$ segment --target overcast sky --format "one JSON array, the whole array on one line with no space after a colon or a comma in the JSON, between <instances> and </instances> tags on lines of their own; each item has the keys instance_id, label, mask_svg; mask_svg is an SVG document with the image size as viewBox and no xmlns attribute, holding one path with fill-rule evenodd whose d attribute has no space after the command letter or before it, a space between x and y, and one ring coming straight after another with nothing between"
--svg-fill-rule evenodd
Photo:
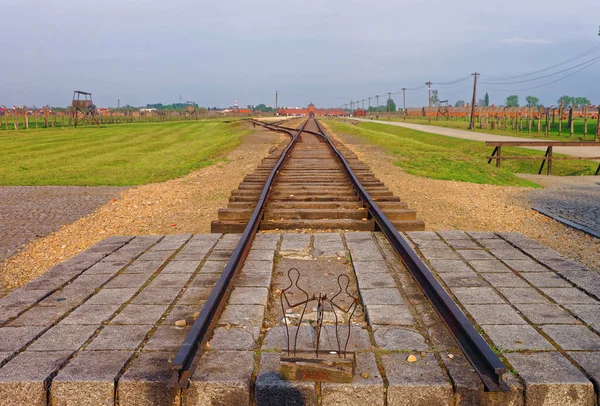
<instances>
[{"instance_id":1,"label":"overcast sky","mask_svg":"<svg viewBox=\"0 0 600 406\"><path fill-rule=\"evenodd\" d=\"M92 1L70 0L0 0L0 50L0 105L69 105L73 90L89 91L97 106L116 106L118 98L123 104L170 103L181 99L194 101L205 106L230 106L236 98L240 105L264 103L274 104L274 90L279 90L279 105L304 106L313 101L318 106L335 107L353 100L419 86L431 79L441 99L470 101L472 89L472 80L446 86L434 84L466 77L476 71L481 73L481 83L491 76L510 76L545 68L599 45L600 1L521 0L426 0L328 1L242 0L108 0ZM523 104L526 95L536 95L549 106L564 94L587 97L595 104L600 103L600 62L564 80L536 89L517 91L549 82L572 72L553 76L541 81L506 85L479 85L479 97L488 90L492 103L502 104L507 95L518 93ZM428 100L424 87L407 93L407 105L424 105ZM544 75L600 56L600 50L571 64L540 73ZM402 95L394 95L396 102L400 106Z\"/></svg>"}]
</instances>

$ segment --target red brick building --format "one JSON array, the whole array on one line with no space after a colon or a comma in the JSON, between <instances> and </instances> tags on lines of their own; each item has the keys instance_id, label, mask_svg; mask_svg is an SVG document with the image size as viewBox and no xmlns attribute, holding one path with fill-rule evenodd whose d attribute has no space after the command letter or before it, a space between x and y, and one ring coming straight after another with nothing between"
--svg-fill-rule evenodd
<instances>
[{"instance_id":1,"label":"red brick building","mask_svg":"<svg viewBox=\"0 0 600 406\"><path fill-rule=\"evenodd\" d=\"M281 115L296 115L307 116L312 113L317 116L344 116L344 110L340 108L336 109L335 108L321 109L315 107L313 103L311 103L305 108L280 108L277 112Z\"/></svg>"}]
</instances>

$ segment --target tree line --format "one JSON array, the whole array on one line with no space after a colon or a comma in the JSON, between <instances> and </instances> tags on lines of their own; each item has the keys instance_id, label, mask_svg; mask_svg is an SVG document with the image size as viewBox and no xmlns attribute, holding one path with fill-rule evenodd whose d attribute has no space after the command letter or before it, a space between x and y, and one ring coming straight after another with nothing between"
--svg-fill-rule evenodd
<instances>
[{"instance_id":1,"label":"tree line","mask_svg":"<svg viewBox=\"0 0 600 406\"><path fill-rule=\"evenodd\" d=\"M582 107L591 104L590 100L585 97L575 97L564 95L557 100L557 105L563 104L564 107ZM526 102L525 106L531 108L533 107L538 108L544 106L540 104L540 100L538 97L530 95L525 98ZM511 95L506 98L505 103L505 107L520 107L520 104L518 95ZM489 96L487 92L482 100L481 98L476 106L483 107L489 107ZM455 107L464 107L466 104L464 100L459 100L455 103ZM433 102L433 95L432 98L432 104L435 105Z\"/></svg>"}]
</instances>

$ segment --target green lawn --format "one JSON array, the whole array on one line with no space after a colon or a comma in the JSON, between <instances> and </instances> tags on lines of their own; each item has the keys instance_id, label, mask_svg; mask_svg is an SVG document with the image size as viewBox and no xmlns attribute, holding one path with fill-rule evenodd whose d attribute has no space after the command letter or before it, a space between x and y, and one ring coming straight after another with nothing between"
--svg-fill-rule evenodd
<instances>
[{"instance_id":1,"label":"green lawn","mask_svg":"<svg viewBox=\"0 0 600 406\"><path fill-rule=\"evenodd\" d=\"M182 176L194 170L224 159L225 154L240 144L241 137L249 132L239 123L231 123L220 120L123 124L89 128L59 128L0 133L0 185L136 185L157 182Z\"/></svg>"},{"instance_id":2,"label":"green lawn","mask_svg":"<svg viewBox=\"0 0 600 406\"><path fill-rule=\"evenodd\" d=\"M493 147L486 147L483 142L465 140L431 134L389 125L365 122L355 125L346 124L337 120L327 120L327 124L338 134L347 134L361 138L372 144L380 145L397 159L396 164L412 174L438 179L462 181L481 184L524 186L535 186L535 185L514 175L514 173L537 173L542 161L518 160L506 160L502 162L502 169L497 169L494 164L487 164L485 157L491 155ZM553 175L592 175L596 169L597 163L586 161L554 161L553 168ZM503 155L536 156L543 156L543 152L519 148L503 147Z\"/></svg>"},{"instance_id":3,"label":"green lawn","mask_svg":"<svg viewBox=\"0 0 600 406\"><path fill-rule=\"evenodd\" d=\"M475 122L475 133L479 132L517 137L532 138L543 140L576 141L593 141L595 137L595 133L597 125L597 120L588 119L588 129L587 136L584 137L584 120L579 118L574 120L574 135L571 139L567 120L563 120L561 135L558 135L558 120L553 126L550 119L550 130L548 138L545 135L545 120L542 120L542 131L540 136L537 132L537 120L533 120L531 133L528 133L526 120L523 120L523 132L511 131L510 119L508 123L509 130L489 129L479 129L479 123ZM407 117L406 123L420 124L459 129L468 130L469 121L448 120L441 118L438 120L432 117L431 124L426 117ZM390 121L404 122L404 118L392 117ZM387 115L380 115L380 119L387 120Z\"/></svg>"}]
</instances>

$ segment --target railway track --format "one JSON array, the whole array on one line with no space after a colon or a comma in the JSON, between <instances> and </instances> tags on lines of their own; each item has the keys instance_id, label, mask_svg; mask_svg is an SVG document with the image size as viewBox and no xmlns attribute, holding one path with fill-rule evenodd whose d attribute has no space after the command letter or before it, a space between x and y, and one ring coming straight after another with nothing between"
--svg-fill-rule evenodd
<instances>
[{"instance_id":1,"label":"railway track","mask_svg":"<svg viewBox=\"0 0 600 406\"><path fill-rule=\"evenodd\" d=\"M179 386L187 386L202 352L202 347L208 340L232 289L232 281L242 266L258 229L306 228L317 229L344 228L354 230L381 230L453 336L488 391L501 391L509 389L502 378L507 369L449 295L398 231L403 221L413 222L413 228L418 220L398 220L394 218L398 212L409 209L396 198L344 147L331 141L315 119L309 117L297 130L274 124L255 123L272 130L289 134L293 139L285 147L281 146L266 158L254 174L245 179L237 193L233 193L228 208L219 212L219 220L213 224L213 229L242 232L241 238L172 363L176 372L175 380ZM311 219L309 213L317 213Z\"/></svg>"},{"instance_id":2,"label":"railway track","mask_svg":"<svg viewBox=\"0 0 600 406\"><path fill-rule=\"evenodd\" d=\"M308 120L278 173L271 191L259 229L264 230L285 230L296 229L374 231L375 222L357 192L344 168L323 136L320 128L315 120ZM282 146L264 160L254 173L247 176L237 190L233 191L227 208L219 209L218 220L212 222L211 231L217 233L242 232L246 226L266 181L273 167L283 152ZM360 182L399 231L424 231L424 222L417 219L416 212L412 210L386 187L357 156L344 146L336 143L337 148L345 158ZM275 124L270 124L267 128L291 129Z\"/></svg>"}]
</instances>

